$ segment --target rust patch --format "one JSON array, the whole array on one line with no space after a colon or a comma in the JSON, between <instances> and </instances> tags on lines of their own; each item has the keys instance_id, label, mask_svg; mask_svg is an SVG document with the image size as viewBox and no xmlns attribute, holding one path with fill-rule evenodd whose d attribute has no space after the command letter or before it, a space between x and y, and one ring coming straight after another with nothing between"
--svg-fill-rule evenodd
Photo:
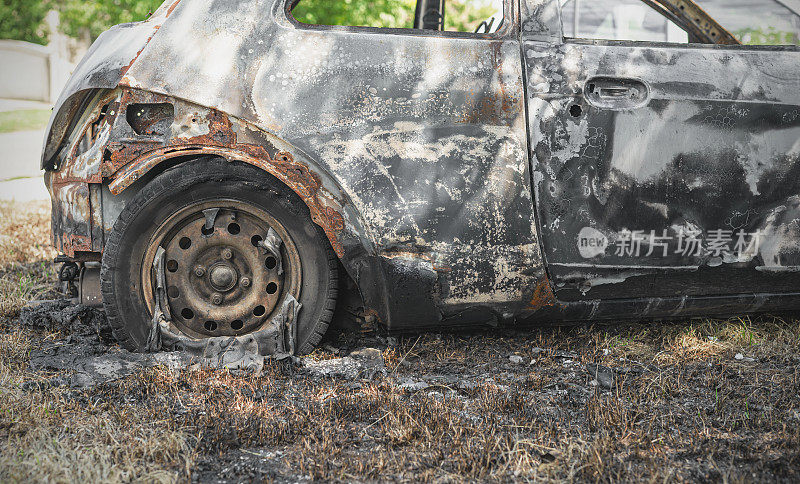
<instances>
[{"instance_id":1,"label":"rust patch","mask_svg":"<svg viewBox=\"0 0 800 484\"><path fill-rule=\"evenodd\" d=\"M323 229L334 250L339 257L344 257L344 250L338 239L345 226L344 216L335 207L324 201L330 198L324 193L322 179L304 164L296 161L291 153L269 151L269 142L260 143L251 141L245 142L239 139L242 135L240 123L218 111L198 108L195 114L185 115L185 124L180 124L177 118L173 120L173 127L161 136L134 135L123 130L123 134L112 132L110 141L101 147L102 155L99 172L89 180L71 175L77 158L77 152L73 152L63 169L54 178L55 185L69 181L99 183L104 179L110 179L109 188L113 194L119 194L160 162L179 155L215 155L231 160L246 162L260 168L278 178L300 197L308 207L313 221ZM130 105L168 103L178 107L180 102L166 96L134 90L123 90L119 104L113 107L115 115L126 113ZM180 137L172 134L179 130L195 136ZM73 250L81 251L92 246L84 244Z\"/></svg>"},{"instance_id":2,"label":"rust patch","mask_svg":"<svg viewBox=\"0 0 800 484\"><path fill-rule=\"evenodd\" d=\"M131 143L111 142L107 146L102 166L102 176L109 177L128 164L140 157L162 147L162 143L152 142L141 142Z\"/></svg>"},{"instance_id":3,"label":"rust patch","mask_svg":"<svg viewBox=\"0 0 800 484\"><path fill-rule=\"evenodd\" d=\"M130 104L135 103L141 103L145 104L150 103L166 103L170 102L170 98L163 95L144 91L129 89L124 89L119 103L124 107L126 107Z\"/></svg>"},{"instance_id":4,"label":"rust patch","mask_svg":"<svg viewBox=\"0 0 800 484\"><path fill-rule=\"evenodd\" d=\"M522 92L522 87L508 86L503 71L503 56L501 50L503 46L499 43L493 43L492 48L492 66L497 75L497 80L499 87L499 92L481 92L469 91L466 103L467 108L465 113L459 117L458 122L463 123L484 123L501 124L505 121L512 119L524 109L521 97L515 96L513 92Z\"/></svg>"},{"instance_id":5,"label":"rust patch","mask_svg":"<svg viewBox=\"0 0 800 484\"><path fill-rule=\"evenodd\" d=\"M206 117L208 124L209 132L203 135L189 138L175 138L171 140L171 144L176 145L195 145L208 146L235 147L237 140L237 136L233 129L233 124L227 116L217 111L211 110Z\"/></svg>"},{"instance_id":6,"label":"rust patch","mask_svg":"<svg viewBox=\"0 0 800 484\"><path fill-rule=\"evenodd\" d=\"M55 187L63 187L75 183L102 183L102 177L100 173L92 173L85 176L73 173L68 170L61 170L63 171L55 172L52 178L52 185Z\"/></svg>"},{"instance_id":7,"label":"rust patch","mask_svg":"<svg viewBox=\"0 0 800 484\"><path fill-rule=\"evenodd\" d=\"M62 236L62 252L69 257L74 257L76 252L91 252L92 250L91 238L87 236L83 236L65 233Z\"/></svg>"},{"instance_id":8,"label":"rust patch","mask_svg":"<svg viewBox=\"0 0 800 484\"><path fill-rule=\"evenodd\" d=\"M526 309L535 311L547 307L553 307L560 306L559 302L554 294L549 280L543 279L538 283L528 304Z\"/></svg>"},{"instance_id":9,"label":"rust patch","mask_svg":"<svg viewBox=\"0 0 800 484\"><path fill-rule=\"evenodd\" d=\"M305 165L295 161L290 153L282 152L277 154L275 159L270 159L264 150L265 158L255 156L253 160L264 160L257 163L263 170L270 171L263 163L267 163L281 174L279 178L301 197L305 204L309 207L312 219L315 223L322 227L334 250L339 257L344 257L344 251L338 239L338 235L345 227L343 216L333 208L322 204L318 195L322 185L321 179ZM257 153L263 151L263 147L256 147L247 144L245 148L252 151L255 147Z\"/></svg>"}]
</instances>

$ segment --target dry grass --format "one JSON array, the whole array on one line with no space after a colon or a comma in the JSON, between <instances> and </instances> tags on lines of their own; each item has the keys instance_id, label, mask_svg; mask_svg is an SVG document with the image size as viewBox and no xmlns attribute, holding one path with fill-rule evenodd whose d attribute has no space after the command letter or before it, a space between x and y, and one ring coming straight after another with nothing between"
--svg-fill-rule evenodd
<instances>
[{"instance_id":1,"label":"dry grass","mask_svg":"<svg viewBox=\"0 0 800 484\"><path fill-rule=\"evenodd\" d=\"M384 351L389 377L380 381L319 380L273 362L261 376L242 377L223 372L154 368L120 381L85 390L45 387L24 391L21 382L42 382L52 375L35 375L26 369L30 351L47 341L62 339L66 335L30 332L10 322L21 302L43 290L54 275L49 269L29 272L34 290L26 292L13 285L0 287L6 321L0 328L0 481L84 482L226 480L439 481L723 481L727 482L798 481L800 470L800 322L773 317L697 321L681 324L634 324L462 335L425 335L406 338ZM3 206L2 232L20 241L19 232L34 234L10 256L5 249L0 267L4 278L18 277L53 255L34 243L46 239L46 209L35 213L28 223L11 207ZM593 385L585 363L601 364L616 369L615 385L609 391ZM338 348L351 348L366 341L360 336L339 334L328 341ZM429 388L407 392L397 385L408 379L428 382ZM314 358L332 358L332 352L318 349ZM509 362L512 353L524 358L523 365Z\"/></svg>"},{"instance_id":2,"label":"dry grass","mask_svg":"<svg viewBox=\"0 0 800 484\"><path fill-rule=\"evenodd\" d=\"M50 243L50 206L48 202L34 202L23 204L0 201L0 317L8 317L16 314L23 305L28 301L44 297L52 291L52 282L55 276L51 262L56 254Z\"/></svg>"}]
</instances>

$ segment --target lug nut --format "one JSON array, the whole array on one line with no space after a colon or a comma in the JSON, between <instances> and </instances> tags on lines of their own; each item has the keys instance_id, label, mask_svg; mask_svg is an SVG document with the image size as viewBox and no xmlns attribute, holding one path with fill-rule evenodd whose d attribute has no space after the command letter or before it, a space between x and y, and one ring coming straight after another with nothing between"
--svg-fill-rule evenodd
<instances>
[{"instance_id":1,"label":"lug nut","mask_svg":"<svg viewBox=\"0 0 800 484\"><path fill-rule=\"evenodd\" d=\"M216 293L212 295L211 300L214 305L221 305L223 301L223 298L221 294Z\"/></svg>"},{"instance_id":2,"label":"lug nut","mask_svg":"<svg viewBox=\"0 0 800 484\"><path fill-rule=\"evenodd\" d=\"M233 256L233 254L231 250L229 249L224 249L222 252L222 257L227 260L230 260Z\"/></svg>"},{"instance_id":3,"label":"lug nut","mask_svg":"<svg viewBox=\"0 0 800 484\"><path fill-rule=\"evenodd\" d=\"M245 288L250 287L251 283L251 281L249 278L245 277L243 277L240 282L240 285Z\"/></svg>"},{"instance_id":4,"label":"lug nut","mask_svg":"<svg viewBox=\"0 0 800 484\"><path fill-rule=\"evenodd\" d=\"M202 277L205 275L206 271L204 267L200 266L196 266L194 269L194 272L197 277Z\"/></svg>"}]
</instances>

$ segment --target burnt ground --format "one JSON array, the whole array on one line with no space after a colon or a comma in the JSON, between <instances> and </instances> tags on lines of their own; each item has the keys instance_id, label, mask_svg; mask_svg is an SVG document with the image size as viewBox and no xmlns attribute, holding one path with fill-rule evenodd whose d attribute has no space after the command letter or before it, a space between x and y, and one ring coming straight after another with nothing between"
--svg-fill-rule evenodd
<instances>
[{"instance_id":1,"label":"burnt ground","mask_svg":"<svg viewBox=\"0 0 800 484\"><path fill-rule=\"evenodd\" d=\"M427 334L390 338L373 328L331 331L320 349L299 363L268 361L261 375L204 369L166 359L130 355L117 347L100 312L57 303L21 310L32 299L52 299L53 271L41 262L51 255L16 236L13 253L0 237L0 439L0 481L47 480L54 482L95 481L233 482L250 481L571 481L797 481L800 477L800 320L773 316L695 321L490 330L465 334ZM46 241L46 213L37 224L18 227L14 221L30 218L30 211L0 206L0 231ZM103 368L123 360L102 378L93 379L89 362L105 361Z\"/></svg>"}]
</instances>

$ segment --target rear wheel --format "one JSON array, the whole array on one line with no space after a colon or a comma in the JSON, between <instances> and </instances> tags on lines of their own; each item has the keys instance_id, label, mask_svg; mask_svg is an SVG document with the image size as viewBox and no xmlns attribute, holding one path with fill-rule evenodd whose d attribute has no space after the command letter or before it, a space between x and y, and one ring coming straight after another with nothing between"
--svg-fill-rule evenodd
<instances>
[{"instance_id":1,"label":"rear wheel","mask_svg":"<svg viewBox=\"0 0 800 484\"><path fill-rule=\"evenodd\" d=\"M287 298L293 297L303 305L298 315L296 347L300 353L310 352L322 337L333 315L338 285L336 258L322 230L312 222L307 208L296 195L275 179L253 166L211 158L193 161L168 170L148 183L123 210L106 244L101 277L104 305L116 337L128 350L143 351L146 347L156 300L154 263L163 251L164 285L171 328L193 339L223 336L241 336L264 329L277 317Z\"/></svg>"}]
</instances>

